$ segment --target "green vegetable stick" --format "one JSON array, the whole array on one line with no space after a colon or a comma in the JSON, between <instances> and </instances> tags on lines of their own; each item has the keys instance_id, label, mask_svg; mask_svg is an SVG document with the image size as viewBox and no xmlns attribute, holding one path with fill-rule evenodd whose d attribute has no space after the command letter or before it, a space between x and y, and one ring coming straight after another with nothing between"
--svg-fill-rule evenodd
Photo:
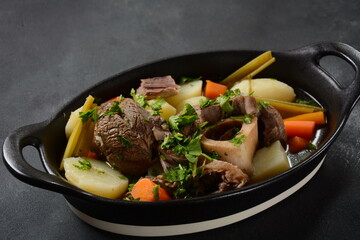
<instances>
[{"instance_id":1,"label":"green vegetable stick","mask_svg":"<svg viewBox=\"0 0 360 240\"><path fill-rule=\"evenodd\" d=\"M252 77L254 76L275 61L275 58L272 57L271 51L267 51L249 62L234 72L222 81L220 83L229 87L231 87L235 82L243 79L250 76Z\"/></svg>"},{"instance_id":2,"label":"green vegetable stick","mask_svg":"<svg viewBox=\"0 0 360 240\"><path fill-rule=\"evenodd\" d=\"M71 134L69 139L64 153L63 158L60 165L60 170L63 170L63 159L66 158L71 157L73 153L80 135L82 130L82 125L83 125L82 121L78 121L72 133ZM89 110L93 103L94 99L95 98L90 95L86 98L86 100L82 108L81 112L85 112Z\"/></svg>"}]
</instances>

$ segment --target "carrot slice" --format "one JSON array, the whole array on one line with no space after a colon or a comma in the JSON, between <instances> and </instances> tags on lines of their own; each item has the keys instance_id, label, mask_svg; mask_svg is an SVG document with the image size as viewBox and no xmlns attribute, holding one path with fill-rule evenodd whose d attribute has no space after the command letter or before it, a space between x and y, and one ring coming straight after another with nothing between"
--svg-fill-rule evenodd
<instances>
[{"instance_id":1,"label":"carrot slice","mask_svg":"<svg viewBox=\"0 0 360 240\"><path fill-rule=\"evenodd\" d=\"M227 89L227 86L213 82L209 80L206 80L206 84L204 96L213 99L219 97L220 95L224 95Z\"/></svg>"},{"instance_id":2,"label":"carrot slice","mask_svg":"<svg viewBox=\"0 0 360 240\"><path fill-rule=\"evenodd\" d=\"M297 136L306 138L311 139L313 138L315 131L315 121L284 121L285 128L287 136Z\"/></svg>"},{"instance_id":3,"label":"carrot slice","mask_svg":"<svg viewBox=\"0 0 360 240\"><path fill-rule=\"evenodd\" d=\"M94 159L98 159L97 153L92 151L88 151L86 157Z\"/></svg>"},{"instance_id":4,"label":"carrot slice","mask_svg":"<svg viewBox=\"0 0 360 240\"><path fill-rule=\"evenodd\" d=\"M296 136L292 137L291 136L288 140L289 149L290 153L296 153L308 148L308 143L309 145L310 140L302 137Z\"/></svg>"},{"instance_id":5,"label":"carrot slice","mask_svg":"<svg viewBox=\"0 0 360 240\"><path fill-rule=\"evenodd\" d=\"M120 101L121 97L120 99L120 96L119 96L112 98L108 100L107 101L107 102L114 101Z\"/></svg>"},{"instance_id":6,"label":"carrot slice","mask_svg":"<svg viewBox=\"0 0 360 240\"><path fill-rule=\"evenodd\" d=\"M284 119L284 121L315 121L315 125L316 124L320 125L325 124L325 115L323 111L317 111L319 112L308 113L302 114L295 116Z\"/></svg>"},{"instance_id":7,"label":"carrot slice","mask_svg":"<svg viewBox=\"0 0 360 240\"><path fill-rule=\"evenodd\" d=\"M141 201L150 201L167 200L171 200L171 198L169 194L162 188L149 179L147 178L143 178L139 180L138 180L133 187L131 193L134 198L134 199L138 199Z\"/></svg>"}]
</instances>

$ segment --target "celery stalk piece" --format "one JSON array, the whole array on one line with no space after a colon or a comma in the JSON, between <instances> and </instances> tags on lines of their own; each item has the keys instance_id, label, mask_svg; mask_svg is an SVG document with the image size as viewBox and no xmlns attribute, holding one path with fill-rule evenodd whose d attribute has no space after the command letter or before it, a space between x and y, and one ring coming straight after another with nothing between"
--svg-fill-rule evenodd
<instances>
[{"instance_id":1,"label":"celery stalk piece","mask_svg":"<svg viewBox=\"0 0 360 240\"><path fill-rule=\"evenodd\" d=\"M81 133L83 126L83 125L82 121L78 121L72 133L71 134L69 139L64 153L63 158L60 165L60 170L63 170L63 159L71 157L73 153ZM86 98L86 100L82 108L81 112L85 112L89 110L91 107L95 98L90 95Z\"/></svg>"},{"instance_id":2,"label":"celery stalk piece","mask_svg":"<svg viewBox=\"0 0 360 240\"><path fill-rule=\"evenodd\" d=\"M231 74L226 78L222 81L220 83L230 87L237 81L244 79L249 76L253 77L254 76L271 64L276 60L272 56L272 55L271 51L268 51L264 53L255 58L237 70Z\"/></svg>"}]
</instances>

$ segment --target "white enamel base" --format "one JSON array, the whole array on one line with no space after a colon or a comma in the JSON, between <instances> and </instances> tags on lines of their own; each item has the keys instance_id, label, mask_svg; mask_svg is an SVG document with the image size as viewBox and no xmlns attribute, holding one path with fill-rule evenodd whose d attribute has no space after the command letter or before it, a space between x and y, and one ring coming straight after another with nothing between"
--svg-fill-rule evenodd
<instances>
[{"instance_id":1,"label":"white enamel base","mask_svg":"<svg viewBox=\"0 0 360 240\"><path fill-rule=\"evenodd\" d=\"M92 217L78 210L68 202L68 204L71 210L81 219L85 222L97 228L107 231L119 234L135 236L172 236L176 235L187 234L204 231L228 225L240 221L263 211L288 197L294 193L307 183L317 172L320 168L324 161L324 157L314 170L299 182L290 188L278 195L258 205L243 211L227 216L216 219L193 223L185 224L161 226L144 226L121 224L103 221Z\"/></svg>"}]
</instances>

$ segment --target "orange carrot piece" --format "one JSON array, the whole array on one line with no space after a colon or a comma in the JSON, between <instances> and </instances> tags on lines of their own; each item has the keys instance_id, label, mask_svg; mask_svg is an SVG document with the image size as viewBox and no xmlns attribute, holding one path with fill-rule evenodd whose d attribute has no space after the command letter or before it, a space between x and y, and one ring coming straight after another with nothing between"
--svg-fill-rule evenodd
<instances>
[{"instance_id":1,"label":"orange carrot piece","mask_svg":"<svg viewBox=\"0 0 360 240\"><path fill-rule=\"evenodd\" d=\"M108 100L107 101L107 102L114 101L120 101L120 96L119 96L112 98Z\"/></svg>"},{"instance_id":2,"label":"orange carrot piece","mask_svg":"<svg viewBox=\"0 0 360 240\"><path fill-rule=\"evenodd\" d=\"M87 158L98 159L97 153L92 151L89 151L86 156Z\"/></svg>"},{"instance_id":3,"label":"orange carrot piece","mask_svg":"<svg viewBox=\"0 0 360 240\"><path fill-rule=\"evenodd\" d=\"M311 139L313 138L315 131L315 121L284 121L285 128L287 136L297 136L306 138Z\"/></svg>"},{"instance_id":4,"label":"orange carrot piece","mask_svg":"<svg viewBox=\"0 0 360 240\"><path fill-rule=\"evenodd\" d=\"M133 187L131 193L134 198L134 199L138 199L141 201L150 201L167 200L171 200L170 196L164 189L160 187L148 178L143 178L139 180L138 180Z\"/></svg>"},{"instance_id":5,"label":"orange carrot piece","mask_svg":"<svg viewBox=\"0 0 360 240\"><path fill-rule=\"evenodd\" d=\"M315 125L316 124L320 125L325 124L325 115L323 111L317 111L319 112L315 112L302 114L295 116L284 119L284 121L315 121Z\"/></svg>"},{"instance_id":6,"label":"orange carrot piece","mask_svg":"<svg viewBox=\"0 0 360 240\"><path fill-rule=\"evenodd\" d=\"M291 136L288 140L289 149L290 153L296 153L308 148L308 143L309 145L310 140L302 137L296 136L292 137Z\"/></svg>"},{"instance_id":7,"label":"orange carrot piece","mask_svg":"<svg viewBox=\"0 0 360 240\"><path fill-rule=\"evenodd\" d=\"M227 89L227 86L213 82L209 80L206 80L206 85L205 89L204 96L209 98L214 99L220 96L220 95L224 95Z\"/></svg>"}]
</instances>

